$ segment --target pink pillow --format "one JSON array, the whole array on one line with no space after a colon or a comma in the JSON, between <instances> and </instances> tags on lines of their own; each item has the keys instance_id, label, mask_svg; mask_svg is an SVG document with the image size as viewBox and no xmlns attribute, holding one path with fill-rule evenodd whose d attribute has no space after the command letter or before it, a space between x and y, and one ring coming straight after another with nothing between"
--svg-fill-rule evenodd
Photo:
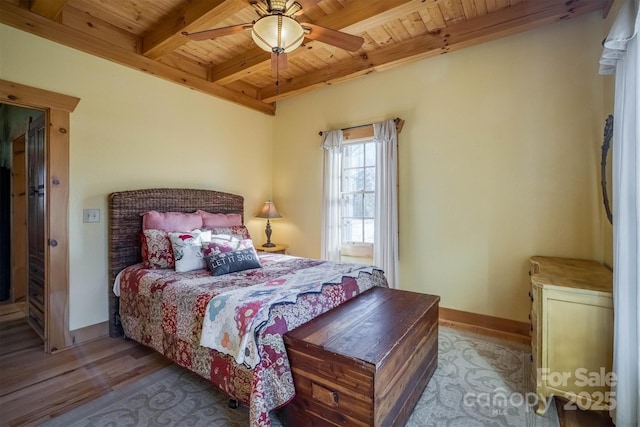
<instances>
[{"instance_id":1,"label":"pink pillow","mask_svg":"<svg viewBox=\"0 0 640 427\"><path fill-rule=\"evenodd\" d=\"M196 213L201 215L204 227L209 228L223 227L242 226L242 218L241 214L232 214L210 213L199 209Z\"/></svg>"},{"instance_id":2,"label":"pink pillow","mask_svg":"<svg viewBox=\"0 0 640 427\"><path fill-rule=\"evenodd\" d=\"M201 228L203 224L201 215L197 213L192 213L170 212L162 213L155 211L149 211L142 214L143 218L143 230L154 229L168 231L188 231Z\"/></svg>"}]
</instances>

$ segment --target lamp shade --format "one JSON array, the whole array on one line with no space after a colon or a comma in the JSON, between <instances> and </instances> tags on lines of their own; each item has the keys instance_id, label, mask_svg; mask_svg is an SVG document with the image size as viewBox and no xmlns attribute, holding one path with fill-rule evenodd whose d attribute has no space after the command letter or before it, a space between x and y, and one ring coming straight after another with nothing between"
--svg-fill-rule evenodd
<instances>
[{"instance_id":1,"label":"lamp shade","mask_svg":"<svg viewBox=\"0 0 640 427\"><path fill-rule=\"evenodd\" d=\"M253 24L252 31L252 37L254 41L259 47L268 52L274 52L278 54L291 52L302 44L304 37L304 30L298 22L287 16L278 14L264 16Z\"/></svg>"},{"instance_id":2,"label":"lamp shade","mask_svg":"<svg viewBox=\"0 0 640 427\"><path fill-rule=\"evenodd\" d=\"M282 217L278 212L276 208L274 203L270 201L266 201L268 202L264 202L264 204L261 211L260 211L256 217L259 218L274 219L278 218L282 218Z\"/></svg>"}]
</instances>

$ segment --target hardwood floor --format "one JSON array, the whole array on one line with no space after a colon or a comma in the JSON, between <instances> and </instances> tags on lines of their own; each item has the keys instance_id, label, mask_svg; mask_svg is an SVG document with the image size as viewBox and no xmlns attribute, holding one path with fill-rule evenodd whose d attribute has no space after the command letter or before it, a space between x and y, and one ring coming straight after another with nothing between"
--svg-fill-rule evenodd
<instances>
[{"instance_id":1,"label":"hardwood floor","mask_svg":"<svg viewBox=\"0 0 640 427\"><path fill-rule=\"evenodd\" d=\"M4 304L0 309L0 426L27 426L36 425L125 385L172 363L155 351L131 341L106 337L54 354L44 354L42 341L26 322L24 317Z\"/></svg>"},{"instance_id":2,"label":"hardwood floor","mask_svg":"<svg viewBox=\"0 0 640 427\"><path fill-rule=\"evenodd\" d=\"M111 391L119 388L172 363L160 354L133 341L105 337L53 355L44 353L42 342L36 333L29 327L18 305L0 305L0 426L31 426L39 424ZM586 411L564 411L562 401L556 400L561 427L613 427L607 413Z\"/></svg>"},{"instance_id":3,"label":"hardwood floor","mask_svg":"<svg viewBox=\"0 0 640 427\"><path fill-rule=\"evenodd\" d=\"M555 400L561 427L576 427L580 426L589 427L615 427L607 411L593 411L569 410L564 409L567 402L566 400L559 398L555 398ZM570 404L566 406L572 409L575 405Z\"/></svg>"}]
</instances>

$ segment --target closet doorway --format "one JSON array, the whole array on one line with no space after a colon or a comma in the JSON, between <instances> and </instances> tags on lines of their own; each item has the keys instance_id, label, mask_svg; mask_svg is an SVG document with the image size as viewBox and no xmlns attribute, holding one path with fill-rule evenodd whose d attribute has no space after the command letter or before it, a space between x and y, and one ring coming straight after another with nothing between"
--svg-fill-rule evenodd
<instances>
[{"instance_id":1,"label":"closet doorway","mask_svg":"<svg viewBox=\"0 0 640 427\"><path fill-rule=\"evenodd\" d=\"M7 81L0 79L0 103L8 107L32 110L40 113L40 124L37 117L32 120L30 130L26 132L26 146L24 152L27 166L24 172L27 184L24 192L26 197L27 235L27 274L26 297L29 323L42 336L45 352L50 353L65 349L74 343L69 331L68 225L69 169L69 125L70 115L80 100L76 98ZM13 157L13 150L7 150L3 140L3 157L9 151ZM16 144L20 146L20 135ZM18 197L15 203L22 203Z\"/></svg>"},{"instance_id":2,"label":"closet doorway","mask_svg":"<svg viewBox=\"0 0 640 427\"><path fill-rule=\"evenodd\" d=\"M29 298L44 294L44 270L43 266L45 209L42 200L44 196L45 155L45 112L0 103L0 138L5 146L3 151L1 181L3 190L2 205L2 254L3 276L1 281L0 302L18 303L28 315ZM41 325L33 328L42 336L43 324L43 315L36 319ZM42 195L38 198L38 191L38 187ZM6 140L11 145L6 146Z\"/></svg>"}]
</instances>

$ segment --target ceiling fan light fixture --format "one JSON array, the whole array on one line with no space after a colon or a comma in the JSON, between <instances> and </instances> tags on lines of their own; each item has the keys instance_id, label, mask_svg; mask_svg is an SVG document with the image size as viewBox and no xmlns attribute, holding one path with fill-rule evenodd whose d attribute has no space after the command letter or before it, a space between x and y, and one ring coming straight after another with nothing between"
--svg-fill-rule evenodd
<instances>
[{"instance_id":1,"label":"ceiling fan light fixture","mask_svg":"<svg viewBox=\"0 0 640 427\"><path fill-rule=\"evenodd\" d=\"M301 25L293 19L287 16L277 14L265 16L261 18L253 24L252 33L252 37L254 41L259 47L268 52L273 52L277 54L288 53L294 50L302 44L305 33Z\"/></svg>"},{"instance_id":2,"label":"ceiling fan light fixture","mask_svg":"<svg viewBox=\"0 0 640 427\"><path fill-rule=\"evenodd\" d=\"M302 6L298 2L294 2L288 6L285 11L284 14L288 16L292 17L300 11L302 10Z\"/></svg>"},{"instance_id":3,"label":"ceiling fan light fixture","mask_svg":"<svg viewBox=\"0 0 640 427\"><path fill-rule=\"evenodd\" d=\"M266 0L268 9L270 13L284 13L286 6L287 0Z\"/></svg>"}]
</instances>

